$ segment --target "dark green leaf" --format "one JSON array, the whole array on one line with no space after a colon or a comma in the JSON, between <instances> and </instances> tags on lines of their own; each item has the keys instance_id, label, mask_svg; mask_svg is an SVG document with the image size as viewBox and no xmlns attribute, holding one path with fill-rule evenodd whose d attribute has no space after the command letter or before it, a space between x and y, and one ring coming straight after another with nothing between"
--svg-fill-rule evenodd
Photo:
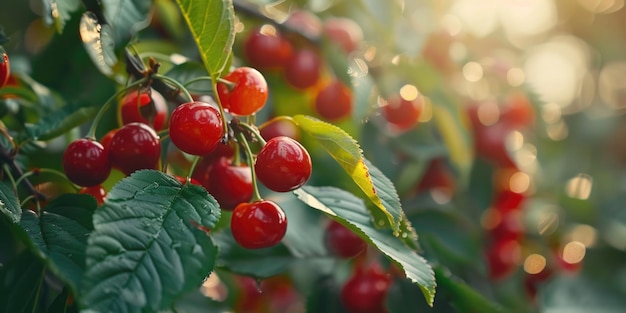
<instances>
[{"instance_id":1,"label":"dark green leaf","mask_svg":"<svg viewBox=\"0 0 626 313\"><path fill-rule=\"evenodd\" d=\"M178 81L184 84L185 83L195 78L209 75L205 67L201 64L193 61L183 63L179 64L170 69L165 75ZM211 81L205 80L195 82L186 86L192 93L208 94L212 92Z\"/></svg>"},{"instance_id":2,"label":"dark green leaf","mask_svg":"<svg viewBox=\"0 0 626 313\"><path fill-rule=\"evenodd\" d=\"M390 195L395 192L395 187L393 191L387 186L383 186L382 173L374 177L370 175L369 170L359 145L352 137L339 127L309 116L299 115L292 117L301 129L302 129L320 143L348 174L365 195L377 209L371 210L372 215L376 221L378 227L390 226L395 230L399 229L401 217L401 206L385 206L378 193L385 195ZM386 199L387 205L393 204L391 199ZM377 190L377 188L383 188L383 190Z\"/></svg>"},{"instance_id":3,"label":"dark green leaf","mask_svg":"<svg viewBox=\"0 0 626 313\"><path fill-rule=\"evenodd\" d=\"M35 124L26 125L28 136L36 140L49 140L55 138L80 125L92 119L96 114L98 109L95 107L87 107L76 103L67 105L51 114L44 116Z\"/></svg>"},{"instance_id":4,"label":"dark green leaf","mask_svg":"<svg viewBox=\"0 0 626 313\"><path fill-rule=\"evenodd\" d=\"M88 240L87 255L87 270L84 275L80 300L83 307L96 311L130 312L158 311L168 308L181 296L198 287L213 269L218 250L205 230L213 228L219 218L220 211L217 202L202 187L191 184L182 185L174 178L161 172L150 170L142 170L135 173L116 184L107 196L105 204L98 209L93 217L94 229Z\"/></svg>"},{"instance_id":5,"label":"dark green leaf","mask_svg":"<svg viewBox=\"0 0 626 313\"><path fill-rule=\"evenodd\" d=\"M21 208L18 202L17 197L13 188L9 183L5 182L0 182L0 210L4 215L8 217L11 222L16 223L20 221L21 212Z\"/></svg>"},{"instance_id":6,"label":"dark green leaf","mask_svg":"<svg viewBox=\"0 0 626 313\"><path fill-rule=\"evenodd\" d=\"M332 187L315 187L306 186L294 191L298 198L310 206L327 214L356 233L362 238L375 246L402 268L408 278L419 286L429 305L433 304L436 283L432 269L425 259L403 243L402 237L408 237L410 234L401 234L397 238L390 229L379 229L374 226L363 200L345 191Z\"/></svg>"},{"instance_id":7,"label":"dark green leaf","mask_svg":"<svg viewBox=\"0 0 626 313\"><path fill-rule=\"evenodd\" d=\"M203 62L207 70L211 76L219 76L227 63L231 52L235 37L234 20L234 12L232 0L176 0L184 18L190 30L198 48Z\"/></svg>"},{"instance_id":8,"label":"dark green leaf","mask_svg":"<svg viewBox=\"0 0 626 313\"><path fill-rule=\"evenodd\" d=\"M340 287L332 276L322 276L315 282L313 291L308 295L306 303L306 313L344 313L345 311L341 303L340 296Z\"/></svg>"},{"instance_id":9,"label":"dark green leaf","mask_svg":"<svg viewBox=\"0 0 626 313\"><path fill-rule=\"evenodd\" d=\"M239 274L260 278L267 278L286 271L297 260L283 244L280 244L269 248L252 250L244 248L237 244L229 231L223 231L213 236L216 243L219 247L219 254L217 262L217 266Z\"/></svg>"},{"instance_id":10,"label":"dark green leaf","mask_svg":"<svg viewBox=\"0 0 626 313\"><path fill-rule=\"evenodd\" d=\"M43 17L45 22L48 26L55 25L57 32L61 33L63 30L67 21L69 21L73 12L77 11L81 4L81 0L41 0L45 13Z\"/></svg>"},{"instance_id":11,"label":"dark green leaf","mask_svg":"<svg viewBox=\"0 0 626 313\"><path fill-rule=\"evenodd\" d=\"M152 5L152 1L136 0L101 0L104 18L107 26L111 28L114 40L117 45L121 44L140 30L146 27L150 20L149 15Z\"/></svg>"},{"instance_id":12,"label":"dark green leaf","mask_svg":"<svg viewBox=\"0 0 626 313\"><path fill-rule=\"evenodd\" d=\"M39 283L43 280L44 270L44 264L36 257L28 251L25 251L12 260L4 266L0 268L0 312L13 313L29 313L34 312L33 307L36 303L37 296L39 288Z\"/></svg>"},{"instance_id":13,"label":"dark green leaf","mask_svg":"<svg viewBox=\"0 0 626 313\"><path fill-rule=\"evenodd\" d=\"M88 236L93 228L91 220L92 215L97 206L93 197L87 195L73 194L64 194L54 200L44 208L42 215L39 219L33 212L28 210L24 211L20 224L29 237L38 254L44 259L48 266L54 273L71 287L73 291L77 292L85 267L85 253Z\"/></svg>"},{"instance_id":14,"label":"dark green leaf","mask_svg":"<svg viewBox=\"0 0 626 313\"><path fill-rule=\"evenodd\" d=\"M493 313L501 313L505 312L503 308L496 304L488 300L465 283L453 277L443 269L439 268L435 268L435 275L439 288L440 288L450 294L451 300L459 312L470 312Z\"/></svg>"}]
</instances>

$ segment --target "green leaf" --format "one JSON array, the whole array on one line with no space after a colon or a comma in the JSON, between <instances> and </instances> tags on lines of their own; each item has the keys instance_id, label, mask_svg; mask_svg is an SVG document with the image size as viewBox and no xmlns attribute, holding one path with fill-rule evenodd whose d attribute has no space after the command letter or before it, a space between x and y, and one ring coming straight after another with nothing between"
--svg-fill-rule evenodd
<instances>
[{"instance_id":1,"label":"green leaf","mask_svg":"<svg viewBox=\"0 0 626 313\"><path fill-rule=\"evenodd\" d=\"M208 73L203 65L197 62L190 61L183 63L179 64L171 68L165 75L178 81L182 83L185 83L195 78L203 76L208 76ZM211 81L205 80L201 80L188 85L187 88L190 92L195 93L209 94L211 91Z\"/></svg>"},{"instance_id":2,"label":"green leaf","mask_svg":"<svg viewBox=\"0 0 626 313\"><path fill-rule=\"evenodd\" d=\"M485 298L474 289L463 282L453 277L446 270L439 268L435 268L435 276L439 286L439 288L449 294L452 302L459 312L500 313L505 312L503 308Z\"/></svg>"},{"instance_id":3,"label":"green leaf","mask_svg":"<svg viewBox=\"0 0 626 313\"><path fill-rule=\"evenodd\" d=\"M219 219L220 211L217 202L202 187L190 184L183 185L169 175L154 170L141 170L115 184L107 196L105 204L96 211L93 218L94 230L88 240L86 270L82 283L81 306L94 311L131 312L160 311L168 308L181 296L198 287L213 269L218 250L205 230L212 229Z\"/></svg>"},{"instance_id":4,"label":"green leaf","mask_svg":"<svg viewBox=\"0 0 626 313\"><path fill-rule=\"evenodd\" d=\"M97 205L92 196L76 194L64 194L51 202L44 209L40 218L36 216L33 212L28 210L24 211L20 224L29 237L37 253L43 258L50 269L60 278L70 286L76 294L85 268L85 253L87 242L87 238L93 228L91 217Z\"/></svg>"},{"instance_id":5,"label":"green leaf","mask_svg":"<svg viewBox=\"0 0 626 313\"><path fill-rule=\"evenodd\" d=\"M103 15L105 19L106 25L103 25L111 28L115 44L119 44L123 43L140 30L148 26L150 19L150 15L149 14L152 7L152 1L136 0L101 0Z\"/></svg>"},{"instance_id":6,"label":"green leaf","mask_svg":"<svg viewBox=\"0 0 626 313\"><path fill-rule=\"evenodd\" d=\"M73 12L77 11L80 6L81 2L80 0L41 0L45 13L43 17L45 22L48 26L54 24L58 33L62 33L66 23L69 21Z\"/></svg>"},{"instance_id":7,"label":"green leaf","mask_svg":"<svg viewBox=\"0 0 626 313\"><path fill-rule=\"evenodd\" d=\"M110 26L106 25L101 25L95 13L88 11L83 13L80 21L79 30L80 36L86 51L93 63L100 72L106 76L111 77L114 73L113 68L116 64L118 60L115 51L115 44L113 34Z\"/></svg>"},{"instance_id":8,"label":"green leaf","mask_svg":"<svg viewBox=\"0 0 626 313\"><path fill-rule=\"evenodd\" d=\"M232 0L176 0L176 1L189 28L199 50L203 62L210 75L213 77L219 76L227 63L231 52L235 37L234 20L234 10Z\"/></svg>"},{"instance_id":9,"label":"green leaf","mask_svg":"<svg viewBox=\"0 0 626 313\"><path fill-rule=\"evenodd\" d=\"M372 244L402 268L408 278L419 286L428 304L433 305L436 284L433 270L425 259L407 246L388 229L384 230L376 228L372 222L363 200L345 191L332 187L317 187L305 186L294 191L300 200L312 207L325 213L357 234L366 241ZM409 236L402 233L400 237Z\"/></svg>"},{"instance_id":10,"label":"green leaf","mask_svg":"<svg viewBox=\"0 0 626 313\"><path fill-rule=\"evenodd\" d=\"M269 248L252 250L241 247L234 239L229 231L223 231L213 235L213 237L219 248L219 254L216 266L223 268L236 273L261 279L270 277L286 271L294 262L298 261L283 244L280 244Z\"/></svg>"},{"instance_id":11,"label":"green leaf","mask_svg":"<svg viewBox=\"0 0 626 313\"><path fill-rule=\"evenodd\" d=\"M29 251L25 251L13 259L4 266L0 267L0 312L15 313L29 313L34 312L33 307L36 302L40 282L43 280L44 272L44 264Z\"/></svg>"},{"instance_id":12,"label":"green leaf","mask_svg":"<svg viewBox=\"0 0 626 313\"><path fill-rule=\"evenodd\" d=\"M356 141L347 133L338 127L309 116L297 115L293 117L298 126L320 143L328 152L350 176L367 197L375 206L378 210L372 210L371 213L379 227L389 226L396 231L398 231L402 215L402 211L397 200L397 192L393 200L395 189L392 184L385 186L388 181L380 171L376 171L376 175L372 176L365 159L362 154L362 150ZM381 199L380 194L384 197L385 202Z\"/></svg>"},{"instance_id":13,"label":"green leaf","mask_svg":"<svg viewBox=\"0 0 626 313\"><path fill-rule=\"evenodd\" d=\"M93 119L98 110L96 107L90 107L75 103L73 104L69 104L58 110L48 115L43 116L36 124L27 124L27 135L31 138L44 141L53 139L66 133L70 130L84 123Z\"/></svg>"},{"instance_id":14,"label":"green leaf","mask_svg":"<svg viewBox=\"0 0 626 313\"><path fill-rule=\"evenodd\" d=\"M0 182L0 212L7 216L12 223L18 223L20 220L21 212L21 208L18 202L17 197L13 188L9 183L5 182Z\"/></svg>"}]
</instances>

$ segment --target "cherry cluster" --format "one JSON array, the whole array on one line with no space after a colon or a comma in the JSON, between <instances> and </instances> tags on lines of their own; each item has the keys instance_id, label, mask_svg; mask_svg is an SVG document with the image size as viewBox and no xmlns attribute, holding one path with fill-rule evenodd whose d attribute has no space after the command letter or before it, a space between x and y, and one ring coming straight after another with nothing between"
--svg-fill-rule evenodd
<instances>
[{"instance_id":1,"label":"cherry cluster","mask_svg":"<svg viewBox=\"0 0 626 313\"><path fill-rule=\"evenodd\" d=\"M149 87L129 88L119 102L118 120L122 127L110 131L98 142L91 136L76 140L69 144L63 156L63 169L68 179L75 184L84 187L80 192L92 194L101 204L106 194L101 184L109 177L112 169L116 169L127 175L142 169L164 170L160 161L162 150L160 133L167 134L177 150L187 155L199 158L197 165L190 168L189 179L175 176L182 183L190 183L202 186L215 197L222 209L232 211L231 228L235 240L243 247L251 249L270 247L281 241L286 232L287 220L284 211L274 202L260 197L256 184L257 179L270 190L277 192L287 192L299 188L307 182L312 172L311 160L307 150L296 140L285 136L277 136L265 141L255 126L240 122L237 117L255 114L264 106L268 96L267 84L263 75L255 69L248 67L238 67L218 81L215 95L219 101L212 103L194 100L177 105L170 115L167 102L160 93ZM235 117L228 124L224 111ZM251 143L256 143L254 152Z\"/></svg>"},{"instance_id":2,"label":"cherry cluster","mask_svg":"<svg viewBox=\"0 0 626 313\"><path fill-rule=\"evenodd\" d=\"M308 91L314 94L314 108L320 118L329 121L339 121L350 116L353 108L353 96L351 88L329 71L320 54L319 48L308 42L304 42L297 37L283 31L279 28L272 25L261 25L249 31L243 43L243 53L248 63L260 70L281 73L288 85L299 90ZM356 50L363 38L363 33L359 25L349 18L331 18L321 21L317 16L305 11L293 11L284 23L287 27L311 38L318 38L322 37L338 47L339 52L348 55Z\"/></svg>"}]
</instances>

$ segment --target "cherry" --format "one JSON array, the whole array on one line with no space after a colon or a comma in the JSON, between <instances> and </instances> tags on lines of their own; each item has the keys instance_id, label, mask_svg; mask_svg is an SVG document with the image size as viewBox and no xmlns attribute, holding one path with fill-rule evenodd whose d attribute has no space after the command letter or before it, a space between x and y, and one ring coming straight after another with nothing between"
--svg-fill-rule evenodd
<instances>
[{"instance_id":1,"label":"cherry","mask_svg":"<svg viewBox=\"0 0 626 313\"><path fill-rule=\"evenodd\" d=\"M249 202L253 194L253 188L252 183L251 170L249 166L244 164L238 165L234 165L231 158L221 157L208 169L208 180L204 185L207 190L217 201L220 205L222 209L228 210L232 210L238 205L245 202Z\"/></svg>"},{"instance_id":2,"label":"cherry","mask_svg":"<svg viewBox=\"0 0 626 313\"><path fill-rule=\"evenodd\" d=\"M111 170L111 160L108 153L100 143L94 140L87 138L83 138L74 141L69 144L62 157L62 162L64 171L70 181L80 186L93 186L98 185L105 181L109 175Z\"/></svg>"},{"instance_id":3,"label":"cherry","mask_svg":"<svg viewBox=\"0 0 626 313\"><path fill-rule=\"evenodd\" d=\"M349 88L339 80L334 80L318 92L315 101L315 108L317 113L324 119L331 121L336 121L349 116L352 110L352 90Z\"/></svg>"},{"instance_id":4,"label":"cherry","mask_svg":"<svg viewBox=\"0 0 626 313\"><path fill-rule=\"evenodd\" d=\"M454 178L450 172L449 168L446 165L444 159L438 158L430 161L428 167L426 171L423 175L417 187L416 186L417 191L423 191L435 189L440 190L444 192L449 195L453 193L456 186Z\"/></svg>"},{"instance_id":5,"label":"cherry","mask_svg":"<svg viewBox=\"0 0 626 313\"><path fill-rule=\"evenodd\" d=\"M345 283L341 290L340 298L343 305L349 313L377 313L386 312L385 303L387 292L391 284L391 278L383 272L379 265L374 264L364 268L359 266L349 279Z\"/></svg>"},{"instance_id":6,"label":"cherry","mask_svg":"<svg viewBox=\"0 0 626 313\"><path fill-rule=\"evenodd\" d=\"M510 127L503 123L498 123L488 126L480 126L474 129L474 143L477 156L503 167L508 167L515 166L506 146L506 141L507 137L512 131Z\"/></svg>"},{"instance_id":7,"label":"cherry","mask_svg":"<svg viewBox=\"0 0 626 313\"><path fill-rule=\"evenodd\" d=\"M534 109L527 96L521 92L513 92L505 99L505 104L501 110L500 120L513 129L521 129L530 126L534 123Z\"/></svg>"},{"instance_id":8,"label":"cherry","mask_svg":"<svg viewBox=\"0 0 626 313\"><path fill-rule=\"evenodd\" d=\"M367 246L367 243L352 231L336 221L331 221L326 227L324 235L324 242L329 251L333 254L341 258L351 258L363 252Z\"/></svg>"},{"instance_id":9,"label":"cherry","mask_svg":"<svg viewBox=\"0 0 626 313\"><path fill-rule=\"evenodd\" d=\"M91 195L96 201L98 205L99 206L103 204L104 204L104 200L107 194L107 192L103 187L102 185L94 185L96 186L85 187L81 188L78 193L80 194L84 194Z\"/></svg>"},{"instance_id":10,"label":"cherry","mask_svg":"<svg viewBox=\"0 0 626 313\"><path fill-rule=\"evenodd\" d=\"M119 111L121 123L124 125L134 122L139 122L150 125L157 131L162 130L167 122L168 110L167 104L165 98L157 91L150 89L144 89L140 90L134 90L127 93L121 101Z\"/></svg>"},{"instance_id":11,"label":"cherry","mask_svg":"<svg viewBox=\"0 0 626 313\"><path fill-rule=\"evenodd\" d=\"M293 52L292 44L286 39L282 35L278 30L270 26L263 26L252 30L244 43L244 54L252 66L261 69L271 69L284 68L287 63L292 56Z\"/></svg>"},{"instance_id":12,"label":"cherry","mask_svg":"<svg viewBox=\"0 0 626 313\"><path fill-rule=\"evenodd\" d=\"M494 202L492 206L496 209L502 212L506 212L516 210L520 208L523 203L525 199L525 195L508 190L503 190L498 193L495 198Z\"/></svg>"},{"instance_id":13,"label":"cherry","mask_svg":"<svg viewBox=\"0 0 626 313\"><path fill-rule=\"evenodd\" d=\"M323 24L323 31L326 36L341 47L344 52L349 53L353 52L358 46L363 39L363 32L360 26L354 21L352 19L336 17L337 18L330 18L325 20Z\"/></svg>"},{"instance_id":14,"label":"cherry","mask_svg":"<svg viewBox=\"0 0 626 313\"><path fill-rule=\"evenodd\" d=\"M495 241L487 250L487 255L486 255L488 266L488 271L490 279L498 280L502 279L510 274L518 267L517 263L520 257L521 249L519 242L517 240L510 238L504 238Z\"/></svg>"},{"instance_id":15,"label":"cherry","mask_svg":"<svg viewBox=\"0 0 626 313\"><path fill-rule=\"evenodd\" d=\"M161 150L159 138L155 131L147 125L142 123L131 123L124 126L117 131L111 140L110 145L110 155L113 166L119 169L124 173L128 175L140 169L157 169Z\"/></svg>"},{"instance_id":16,"label":"cherry","mask_svg":"<svg viewBox=\"0 0 626 313\"><path fill-rule=\"evenodd\" d=\"M283 210L274 202L267 200L261 200L250 203L241 203L234 209L231 220L231 228L233 236L236 242L244 248L253 249L265 248L273 246L280 242L286 233L287 225L287 219Z\"/></svg>"},{"instance_id":17,"label":"cherry","mask_svg":"<svg viewBox=\"0 0 626 313\"><path fill-rule=\"evenodd\" d=\"M321 66L322 62L317 52L307 49L301 49L295 53L286 66L285 71L285 77L287 82L294 87L300 89L305 89L314 86L319 81L321 74Z\"/></svg>"},{"instance_id":18,"label":"cherry","mask_svg":"<svg viewBox=\"0 0 626 313\"><path fill-rule=\"evenodd\" d=\"M394 96L388 100L387 104L383 108L383 115L387 121L392 127L394 130L401 131L405 131L413 127L417 124L422 111L422 98L419 96L412 100L407 100L399 96Z\"/></svg>"},{"instance_id":19,"label":"cherry","mask_svg":"<svg viewBox=\"0 0 626 313\"><path fill-rule=\"evenodd\" d=\"M284 24L289 26L301 33L303 33L311 37L317 37L321 34L322 30L322 23L320 19L314 14L306 10L297 10L292 11L284 23Z\"/></svg>"},{"instance_id":20,"label":"cherry","mask_svg":"<svg viewBox=\"0 0 626 313\"><path fill-rule=\"evenodd\" d=\"M241 116L254 114L264 106L268 97L268 90L267 83L263 75L255 69L250 67L239 67L224 77L224 80L231 82L235 86L230 86L221 82L217 83L217 92L222 105L225 110L232 114Z\"/></svg>"},{"instance_id":21,"label":"cherry","mask_svg":"<svg viewBox=\"0 0 626 313\"><path fill-rule=\"evenodd\" d=\"M285 136L281 136L270 139L258 154L254 165L257 177L261 183L271 190L279 192L287 192L299 188L307 182L311 175L312 170L311 159L308 152L300 143L293 139Z\"/></svg>"},{"instance_id":22,"label":"cherry","mask_svg":"<svg viewBox=\"0 0 626 313\"><path fill-rule=\"evenodd\" d=\"M195 185L202 186L202 185L197 179L193 178L193 177L189 179L189 182L186 177L175 175L174 178L184 185L188 182Z\"/></svg>"},{"instance_id":23,"label":"cherry","mask_svg":"<svg viewBox=\"0 0 626 313\"><path fill-rule=\"evenodd\" d=\"M276 120L260 128L260 134L266 141L275 137L284 136L292 138L296 140L299 138L299 129L293 122L285 120Z\"/></svg>"},{"instance_id":24,"label":"cherry","mask_svg":"<svg viewBox=\"0 0 626 313\"><path fill-rule=\"evenodd\" d=\"M0 56L0 88L4 87L7 83L9 79L10 75L10 67L9 58L7 54L3 52Z\"/></svg>"},{"instance_id":25,"label":"cherry","mask_svg":"<svg viewBox=\"0 0 626 313\"><path fill-rule=\"evenodd\" d=\"M169 130L169 135L172 143L182 151L189 154L201 156L210 153L217 145L224 136L223 120L219 110L210 104L202 102L188 102L180 105L173 111L170 119Z\"/></svg>"},{"instance_id":26,"label":"cherry","mask_svg":"<svg viewBox=\"0 0 626 313\"><path fill-rule=\"evenodd\" d=\"M100 140L100 142L106 151L110 151L110 144L113 137L117 132L120 129L112 129L103 136Z\"/></svg>"}]
</instances>

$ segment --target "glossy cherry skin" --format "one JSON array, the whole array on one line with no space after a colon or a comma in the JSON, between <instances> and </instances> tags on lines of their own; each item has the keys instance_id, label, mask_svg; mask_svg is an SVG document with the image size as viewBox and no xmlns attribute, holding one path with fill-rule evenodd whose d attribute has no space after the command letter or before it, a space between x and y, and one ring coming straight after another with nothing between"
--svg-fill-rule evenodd
<instances>
[{"instance_id":1,"label":"glossy cherry skin","mask_svg":"<svg viewBox=\"0 0 626 313\"><path fill-rule=\"evenodd\" d=\"M9 58L7 54L3 52L0 56L0 88L4 87L7 83L9 79L10 73L10 67Z\"/></svg>"},{"instance_id":2,"label":"glossy cherry skin","mask_svg":"<svg viewBox=\"0 0 626 313\"><path fill-rule=\"evenodd\" d=\"M102 185L94 185L96 186L84 187L79 190L79 194L84 194L91 195L96 201L98 205L99 206L103 204L104 204L105 198L107 194L107 192Z\"/></svg>"},{"instance_id":3,"label":"glossy cherry skin","mask_svg":"<svg viewBox=\"0 0 626 313\"><path fill-rule=\"evenodd\" d=\"M323 31L326 36L341 47L344 52L349 53L355 50L363 39L363 32L360 26L354 21L348 18L330 18L325 20L323 24Z\"/></svg>"},{"instance_id":4,"label":"glossy cherry skin","mask_svg":"<svg viewBox=\"0 0 626 313\"><path fill-rule=\"evenodd\" d=\"M168 108L165 98L155 90L146 89L138 91L137 90L129 91L120 102L120 119L123 125L124 125L134 122L139 122L150 125L157 131L164 129L167 121L168 113Z\"/></svg>"},{"instance_id":5,"label":"glossy cherry skin","mask_svg":"<svg viewBox=\"0 0 626 313\"><path fill-rule=\"evenodd\" d=\"M270 139L258 154L255 163L255 169L258 180L269 189L278 192L287 192L299 188L307 182L311 175L312 170L311 159L309 153L300 143L293 139L285 136L281 136Z\"/></svg>"},{"instance_id":6,"label":"glossy cherry skin","mask_svg":"<svg viewBox=\"0 0 626 313\"><path fill-rule=\"evenodd\" d=\"M182 151L194 155L200 156L208 154L213 151L224 135L223 121L219 110L210 104L202 102L188 102L180 105L173 111L170 119L169 130L169 135L172 143Z\"/></svg>"},{"instance_id":7,"label":"glossy cherry skin","mask_svg":"<svg viewBox=\"0 0 626 313\"><path fill-rule=\"evenodd\" d=\"M63 155L62 162L64 171L69 180L80 186L93 186L98 185L105 181L109 175L111 170L112 164L109 154L100 143L91 139L83 138L74 141L67 147Z\"/></svg>"},{"instance_id":8,"label":"glossy cherry skin","mask_svg":"<svg viewBox=\"0 0 626 313\"><path fill-rule=\"evenodd\" d=\"M233 236L236 242L243 247L249 249L255 249L271 247L279 243L285 235L287 228L287 219L284 212L277 204L272 201L266 200L261 200L250 203L240 203L233 211L231 222L231 228Z\"/></svg>"},{"instance_id":9,"label":"glossy cherry skin","mask_svg":"<svg viewBox=\"0 0 626 313\"><path fill-rule=\"evenodd\" d=\"M232 114L241 116L250 115L259 111L266 103L268 96L268 88L267 83L263 75L255 69L250 67L239 67L224 77L224 80L232 82L235 86L231 87L223 83L218 82L217 87L217 91L222 105L225 110Z\"/></svg>"},{"instance_id":10,"label":"glossy cherry skin","mask_svg":"<svg viewBox=\"0 0 626 313\"><path fill-rule=\"evenodd\" d=\"M386 312L385 303L387 292L391 284L391 279L389 275L385 274L377 264L373 264L366 268L358 267L351 277L347 280L341 290L340 297L342 303L348 313L377 313Z\"/></svg>"},{"instance_id":11,"label":"glossy cherry skin","mask_svg":"<svg viewBox=\"0 0 626 313\"><path fill-rule=\"evenodd\" d=\"M275 69L284 68L287 63L293 55L293 47L289 40L284 38L278 30L271 31L266 31L263 27L259 27L252 30L244 43L244 54L251 65L260 69Z\"/></svg>"},{"instance_id":12,"label":"glossy cherry skin","mask_svg":"<svg viewBox=\"0 0 626 313\"><path fill-rule=\"evenodd\" d=\"M146 124L140 123L131 123L124 126L117 131L111 140L110 145L110 154L113 165L127 175L129 175L138 170L143 169L157 169L161 150L161 145L158 136L154 130Z\"/></svg>"},{"instance_id":13,"label":"glossy cherry skin","mask_svg":"<svg viewBox=\"0 0 626 313\"><path fill-rule=\"evenodd\" d=\"M238 165L232 165L232 158L221 157L211 166L208 175L208 181L205 187L210 194L214 196L222 209L229 210L233 210L238 204L250 202L253 192L251 170L249 166L244 164Z\"/></svg>"},{"instance_id":14,"label":"glossy cherry skin","mask_svg":"<svg viewBox=\"0 0 626 313\"><path fill-rule=\"evenodd\" d=\"M399 131L405 131L417 125L420 116L422 111L422 98L418 96L416 99L410 101L398 96L396 96L389 99L387 105L383 106L383 115L387 121L392 127L392 129Z\"/></svg>"},{"instance_id":15,"label":"glossy cherry skin","mask_svg":"<svg viewBox=\"0 0 626 313\"><path fill-rule=\"evenodd\" d=\"M264 127L260 129L260 134L265 140L269 140L275 137L284 136L292 138L296 140L300 137L299 129L293 122L286 120L276 120L268 124L264 125Z\"/></svg>"},{"instance_id":16,"label":"glossy cherry skin","mask_svg":"<svg viewBox=\"0 0 626 313\"><path fill-rule=\"evenodd\" d=\"M327 248L332 254L337 256L340 258L351 258L363 252L367 246L367 243L352 231L336 221L331 221L326 227L324 235L324 242Z\"/></svg>"},{"instance_id":17,"label":"glossy cherry skin","mask_svg":"<svg viewBox=\"0 0 626 313\"><path fill-rule=\"evenodd\" d=\"M321 74L321 68L322 62L320 57L317 52L307 49L303 49L296 52L286 66L285 71L285 80L292 86L299 89L305 89L314 86L319 81Z\"/></svg>"},{"instance_id":18,"label":"glossy cherry skin","mask_svg":"<svg viewBox=\"0 0 626 313\"><path fill-rule=\"evenodd\" d=\"M110 144L113 137L117 132L120 129L113 129L108 132L101 138L99 142L100 142L106 151L110 151Z\"/></svg>"},{"instance_id":19,"label":"glossy cherry skin","mask_svg":"<svg viewBox=\"0 0 626 313\"><path fill-rule=\"evenodd\" d=\"M319 91L315 100L315 110L320 116L322 118L329 121L337 121L349 116L352 110L352 91L344 84L341 81L335 80Z\"/></svg>"}]
</instances>

